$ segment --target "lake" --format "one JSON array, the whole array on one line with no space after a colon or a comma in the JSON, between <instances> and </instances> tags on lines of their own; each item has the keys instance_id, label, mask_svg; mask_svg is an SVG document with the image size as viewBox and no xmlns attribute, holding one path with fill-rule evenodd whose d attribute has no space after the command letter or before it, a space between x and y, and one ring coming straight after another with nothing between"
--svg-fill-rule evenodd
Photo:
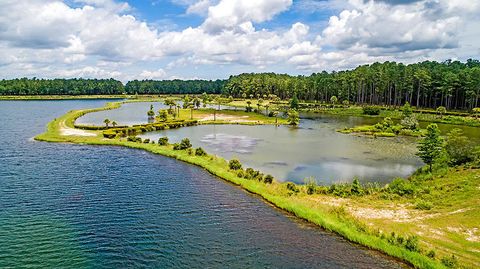
<instances>
[{"instance_id":1,"label":"lake","mask_svg":"<svg viewBox=\"0 0 480 269\"><path fill-rule=\"evenodd\" d=\"M244 165L272 175L279 180L303 183L306 178L313 178L320 184L351 182L355 177L364 182L387 183L397 177L407 177L424 164L415 156L417 139L412 137L378 138L342 134L335 131L347 127L374 124L383 119L367 117L339 116L304 112L299 128L294 128L287 126L264 126L220 125L198 126L147 133L139 136L157 141L159 137L168 136L171 143L178 142L184 138L189 138L194 147L202 147L209 153L218 155L227 159L238 158ZM77 124L102 125L105 118L113 119L122 125L142 124L147 122L146 112L152 104L155 110L168 108L161 102L125 103L120 109L90 113L78 119ZM467 136L474 140L480 141L480 128L442 124L438 124L442 132L446 133L454 128L461 128ZM421 126L425 128L427 123L422 122Z\"/></svg>"},{"instance_id":2,"label":"lake","mask_svg":"<svg viewBox=\"0 0 480 269\"><path fill-rule=\"evenodd\" d=\"M48 122L72 109L101 107L107 100L69 100L65 101L0 101L0 119L4 131L0 133L2 144L0 148L0 253L0 268L22 267L51 268L285 268L400 268L404 266L385 256L350 243L337 236L276 209L254 196L209 174L202 169L168 158L129 148L35 142L31 138L44 131Z\"/></svg>"}]
</instances>

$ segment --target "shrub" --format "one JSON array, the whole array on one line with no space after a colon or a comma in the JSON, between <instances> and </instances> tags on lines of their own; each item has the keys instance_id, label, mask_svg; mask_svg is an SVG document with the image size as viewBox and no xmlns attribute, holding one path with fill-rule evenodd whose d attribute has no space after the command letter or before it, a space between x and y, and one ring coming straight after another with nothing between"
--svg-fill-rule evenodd
<instances>
[{"instance_id":1,"label":"shrub","mask_svg":"<svg viewBox=\"0 0 480 269\"><path fill-rule=\"evenodd\" d=\"M148 144L150 143L150 139L148 138L147 138L143 140L143 143Z\"/></svg>"},{"instance_id":2,"label":"shrub","mask_svg":"<svg viewBox=\"0 0 480 269\"><path fill-rule=\"evenodd\" d=\"M273 181L273 176L269 174L267 174L264 178L264 183L271 184Z\"/></svg>"},{"instance_id":3,"label":"shrub","mask_svg":"<svg viewBox=\"0 0 480 269\"><path fill-rule=\"evenodd\" d=\"M452 256L448 256L442 257L441 261L443 265L444 265L449 268L456 268L458 265L458 259L452 253Z\"/></svg>"},{"instance_id":4,"label":"shrub","mask_svg":"<svg viewBox=\"0 0 480 269\"><path fill-rule=\"evenodd\" d=\"M289 181L286 185L287 190L291 191L295 193L298 193L299 191L299 190L295 183L290 182Z\"/></svg>"},{"instance_id":5,"label":"shrub","mask_svg":"<svg viewBox=\"0 0 480 269\"><path fill-rule=\"evenodd\" d=\"M205 156L208 154L203 150L204 149L200 147L195 150L195 155L198 156Z\"/></svg>"},{"instance_id":6,"label":"shrub","mask_svg":"<svg viewBox=\"0 0 480 269\"><path fill-rule=\"evenodd\" d=\"M378 115L380 114L381 108L377 106L367 106L363 107L363 114L368 115Z\"/></svg>"},{"instance_id":7,"label":"shrub","mask_svg":"<svg viewBox=\"0 0 480 269\"><path fill-rule=\"evenodd\" d=\"M173 146L173 150L180 150L181 148L180 149L180 144L178 143L174 143Z\"/></svg>"},{"instance_id":8,"label":"shrub","mask_svg":"<svg viewBox=\"0 0 480 269\"><path fill-rule=\"evenodd\" d=\"M290 109L287 114L287 120L290 125L296 126L298 125L300 121L299 114L296 110L292 109Z\"/></svg>"},{"instance_id":9,"label":"shrub","mask_svg":"<svg viewBox=\"0 0 480 269\"><path fill-rule=\"evenodd\" d=\"M431 202L422 200L418 200L415 205L415 208L421 210L428 210L432 209L433 205Z\"/></svg>"},{"instance_id":10,"label":"shrub","mask_svg":"<svg viewBox=\"0 0 480 269\"><path fill-rule=\"evenodd\" d=\"M306 192L309 196L310 195L314 194L316 190L317 184L314 178L312 177L311 177L304 179L304 180L306 188Z\"/></svg>"},{"instance_id":11,"label":"shrub","mask_svg":"<svg viewBox=\"0 0 480 269\"><path fill-rule=\"evenodd\" d=\"M192 155L194 155L195 152L194 151L192 148L188 148L187 150L187 154Z\"/></svg>"},{"instance_id":12,"label":"shrub","mask_svg":"<svg viewBox=\"0 0 480 269\"><path fill-rule=\"evenodd\" d=\"M430 250L427 254L427 258L428 257L432 259L435 259L436 254L434 250Z\"/></svg>"},{"instance_id":13,"label":"shrub","mask_svg":"<svg viewBox=\"0 0 480 269\"><path fill-rule=\"evenodd\" d=\"M247 112L252 112L253 108L249 106L247 106L245 110Z\"/></svg>"},{"instance_id":14,"label":"shrub","mask_svg":"<svg viewBox=\"0 0 480 269\"><path fill-rule=\"evenodd\" d=\"M243 170L239 170L237 174L237 177L242 178L244 178L245 174Z\"/></svg>"},{"instance_id":15,"label":"shrub","mask_svg":"<svg viewBox=\"0 0 480 269\"><path fill-rule=\"evenodd\" d=\"M141 142L141 138L139 137L133 136L129 136L128 138L127 136L127 141L134 142Z\"/></svg>"},{"instance_id":16,"label":"shrub","mask_svg":"<svg viewBox=\"0 0 480 269\"><path fill-rule=\"evenodd\" d=\"M412 195L415 191L414 186L409 182L401 178L398 178L394 180L388 185L387 189L390 193L394 193L400 195L400 196L407 195Z\"/></svg>"},{"instance_id":17,"label":"shrub","mask_svg":"<svg viewBox=\"0 0 480 269\"><path fill-rule=\"evenodd\" d=\"M160 139L159 137L158 144L159 145L164 146L168 145L168 141L169 141L168 137L161 137Z\"/></svg>"},{"instance_id":18,"label":"shrub","mask_svg":"<svg viewBox=\"0 0 480 269\"><path fill-rule=\"evenodd\" d=\"M418 121L414 115L409 115L411 116L406 117L401 120L401 124L405 129L416 130L418 129L419 125Z\"/></svg>"},{"instance_id":19,"label":"shrub","mask_svg":"<svg viewBox=\"0 0 480 269\"><path fill-rule=\"evenodd\" d=\"M406 239L405 246L406 249L415 252L419 252L419 245L418 243L419 241L417 236L411 236Z\"/></svg>"},{"instance_id":20,"label":"shrub","mask_svg":"<svg viewBox=\"0 0 480 269\"><path fill-rule=\"evenodd\" d=\"M451 164L456 165L460 165L468 162L473 160L475 156L472 156L472 152L474 151L474 147L467 137L463 135L463 130L456 128L447 134L447 136L445 148L450 158Z\"/></svg>"},{"instance_id":21,"label":"shrub","mask_svg":"<svg viewBox=\"0 0 480 269\"><path fill-rule=\"evenodd\" d=\"M187 138L183 138L185 139L182 139L179 146L181 151L182 150L183 150L191 148L192 146L189 139Z\"/></svg>"},{"instance_id":22,"label":"shrub","mask_svg":"<svg viewBox=\"0 0 480 269\"><path fill-rule=\"evenodd\" d=\"M352 183L351 192L354 195L361 195L363 192L362 187L358 179L356 178L355 177Z\"/></svg>"},{"instance_id":23,"label":"shrub","mask_svg":"<svg viewBox=\"0 0 480 269\"><path fill-rule=\"evenodd\" d=\"M233 159L229 161L229 168L232 170L238 170L242 168L242 165L238 159Z\"/></svg>"}]
</instances>

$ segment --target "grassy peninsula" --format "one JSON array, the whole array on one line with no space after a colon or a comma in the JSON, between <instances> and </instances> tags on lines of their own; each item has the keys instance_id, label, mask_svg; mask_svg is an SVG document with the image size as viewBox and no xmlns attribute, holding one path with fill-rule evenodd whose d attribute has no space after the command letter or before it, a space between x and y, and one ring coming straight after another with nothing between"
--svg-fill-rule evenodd
<instances>
[{"instance_id":1,"label":"grassy peninsula","mask_svg":"<svg viewBox=\"0 0 480 269\"><path fill-rule=\"evenodd\" d=\"M113 102L102 108L71 111L49 123L46 132L34 138L39 141L62 142L97 145L123 146L140 149L170 157L202 167L209 172L250 192L258 195L275 206L336 233L351 241L382 252L399 259L417 268L440 268L460 266L470 268L477 267L480 263L478 232L480 205L480 170L474 165L451 168L435 165L432 174L426 169L419 171L408 180L398 179L386 186L362 185L355 181L350 184L340 184L329 186L318 186L313 181L301 186L290 182L281 183L262 173L236 163L191 147L186 141L183 148L162 140L157 142L133 140L123 137L109 139L104 137L104 132L109 130L88 130L75 128L75 120L84 114L101 110L118 108L122 102ZM179 109L178 121L203 119L202 124L221 124L225 123L248 124L274 124L274 118L258 114L235 111L221 111L217 113L244 120L236 123L229 120L211 120L212 109ZM282 119L281 124L287 123Z\"/></svg>"}]
</instances>

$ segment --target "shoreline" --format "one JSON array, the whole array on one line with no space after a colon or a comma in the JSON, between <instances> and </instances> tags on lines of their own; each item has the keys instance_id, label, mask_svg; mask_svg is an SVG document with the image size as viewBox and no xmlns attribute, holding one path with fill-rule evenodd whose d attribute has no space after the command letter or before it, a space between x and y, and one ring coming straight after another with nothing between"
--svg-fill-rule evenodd
<instances>
[{"instance_id":1,"label":"shoreline","mask_svg":"<svg viewBox=\"0 0 480 269\"><path fill-rule=\"evenodd\" d=\"M47 126L47 132L36 136L34 140L49 142L61 142L96 145L122 146L145 150L152 153L174 158L181 161L201 167L213 175L240 187L246 191L259 196L267 202L278 208L339 235L350 241L361 245L370 249L374 249L415 267L422 268L445 268L438 261L432 260L420 253L407 250L402 247L391 244L377 235L372 234L372 230L365 229L359 221L349 214L339 211L338 206L328 205L328 203L314 203L301 195L290 195L283 189L286 184L275 181L271 184L240 178L235 173L228 169L228 163L222 158L210 155L206 157L192 156L183 151L174 151L171 146L160 146L156 144L147 144L124 141L116 139L104 139L100 131L92 132L98 134L94 137L78 136L73 135L69 136L62 135L60 131L62 125L73 128L76 119L87 113L117 108L126 102L107 103L104 107L84 110L70 111L64 115L50 122ZM318 198L329 199L328 195L319 195Z\"/></svg>"}]
</instances>

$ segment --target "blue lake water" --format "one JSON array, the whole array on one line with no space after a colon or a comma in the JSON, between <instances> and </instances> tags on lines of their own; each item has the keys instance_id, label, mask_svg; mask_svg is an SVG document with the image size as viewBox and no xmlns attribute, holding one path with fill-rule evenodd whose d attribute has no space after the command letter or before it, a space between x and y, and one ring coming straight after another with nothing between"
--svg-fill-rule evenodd
<instances>
[{"instance_id":1,"label":"blue lake water","mask_svg":"<svg viewBox=\"0 0 480 269\"><path fill-rule=\"evenodd\" d=\"M32 267L37 268L400 268L404 266L380 254L349 243L337 236L286 214L263 202L259 198L208 174L202 169L164 157L126 148L34 142L31 138L44 130L49 121L72 109L102 106L107 100L63 101L0 101L0 121L2 125L0 155L0 268Z\"/></svg>"}]
</instances>

